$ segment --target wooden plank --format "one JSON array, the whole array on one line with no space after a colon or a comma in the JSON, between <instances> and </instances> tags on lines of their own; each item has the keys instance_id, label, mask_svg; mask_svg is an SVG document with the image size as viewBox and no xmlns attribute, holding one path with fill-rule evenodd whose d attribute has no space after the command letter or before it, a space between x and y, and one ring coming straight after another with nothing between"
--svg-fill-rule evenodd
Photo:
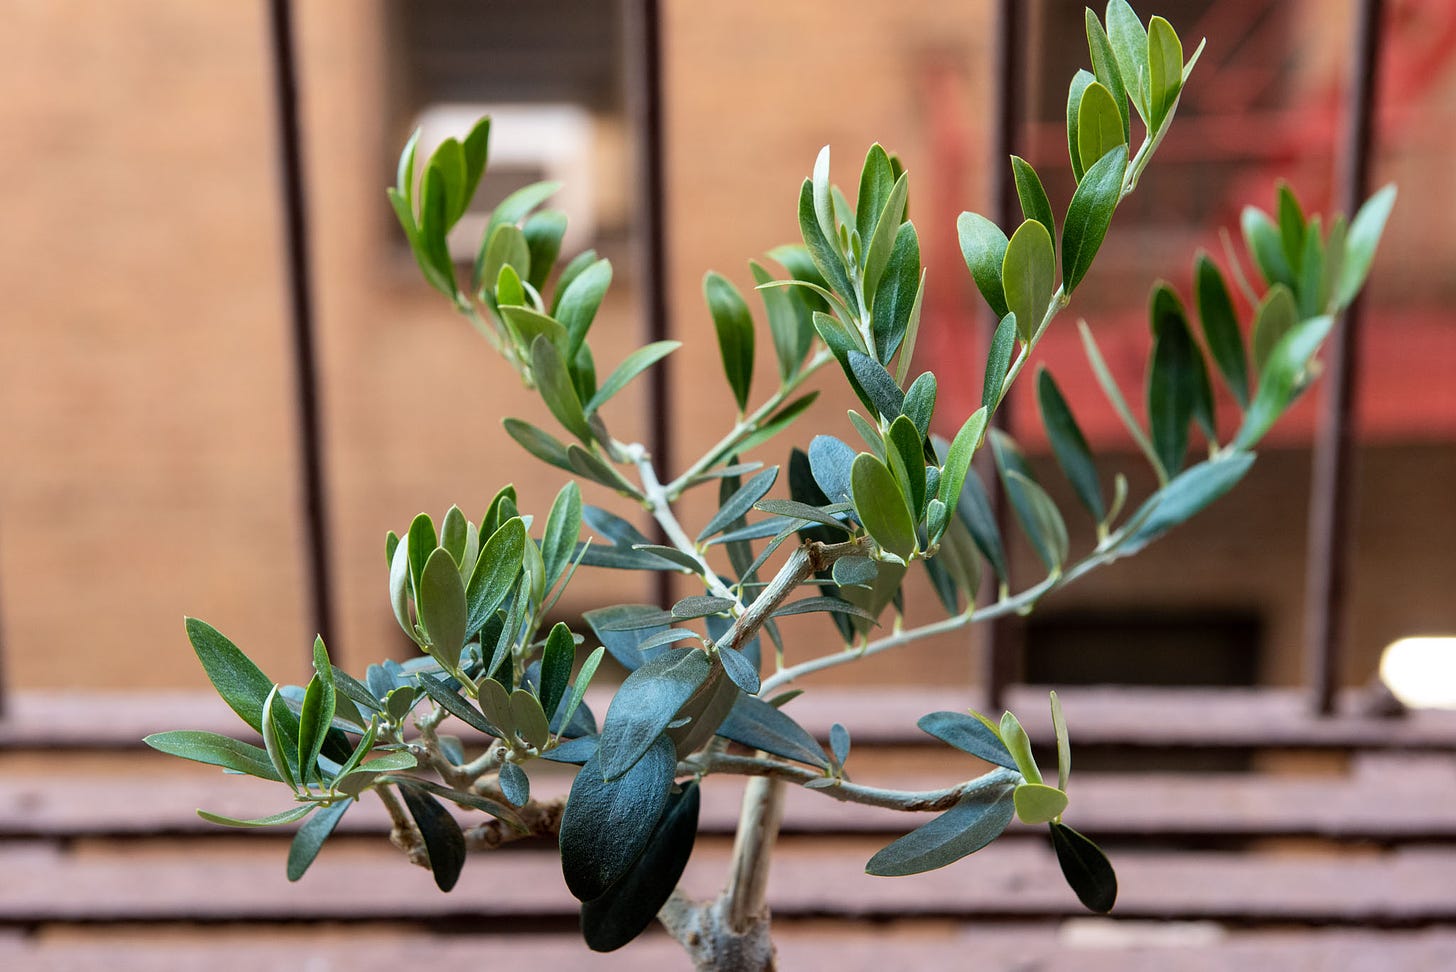
<instances>
[{"instance_id":1,"label":"wooden plank","mask_svg":"<svg viewBox=\"0 0 1456 972\"><path fill-rule=\"evenodd\" d=\"M1456 750L1456 712L1414 711L1396 719L1357 714L1358 695L1346 695L1341 713L1323 720L1309 717L1305 697L1294 689L1149 689L1118 687L1073 687L1060 691L1076 746L1085 747L1370 750ZM217 697L196 693L66 693L33 691L17 693L5 717L0 719L0 750L134 749L148 733L173 728L195 728L246 736L248 732ZM943 709L955 710L979 703L969 692L904 687L881 689L817 688L792 703L791 713L815 734L826 738L832 722L844 721L860 745L940 745L914 727L921 714ZM1035 738L1051 738L1045 689L1022 686L1009 690L1010 704ZM592 693L598 712L605 712L606 694Z\"/></svg>"},{"instance_id":2,"label":"wooden plank","mask_svg":"<svg viewBox=\"0 0 1456 972\"><path fill-rule=\"evenodd\" d=\"M554 854L508 851L471 861L453 894L435 892L429 875L388 855L329 848L302 882L284 882L282 860L264 860L255 851L201 854L193 847L125 844L70 853L42 845L0 847L0 917L8 926L65 923L486 921L519 918L570 920L577 906L564 889ZM1406 926L1456 921L1456 850L1424 849L1365 855L1245 855L1153 852L1117 854L1121 888L1116 912L1120 918L1203 920L1272 924ZM1001 842L954 866L903 880L865 876L862 865L882 842L844 839L784 846L775 866L768 900L777 915L882 920L904 917L993 920L1074 917L1084 913L1061 877L1050 847L1029 841ZM715 892L726 871L729 843L711 840L699 849L683 881L686 891L701 896Z\"/></svg>"},{"instance_id":3,"label":"wooden plank","mask_svg":"<svg viewBox=\"0 0 1456 972\"><path fill-rule=\"evenodd\" d=\"M1456 766L1447 762L1402 773L1309 778L1219 775L1076 775L1072 782L1068 822L1098 837L1164 840L1282 836L1389 842L1456 841ZM195 816L198 807L233 816L257 816L287 806L281 786L204 772L168 777L128 777L80 783L50 775L12 773L0 779L0 838L70 838L90 836L214 836L231 832L250 839L266 831L226 831ZM795 788L788 793L783 830L791 834L898 834L927 819L836 801L822 793ZM714 776L704 785L703 832L727 835L737 823L740 779ZM976 770L968 759L947 763L944 775L883 774L864 778L878 785L908 789L936 789ZM386 833L389 823L377 799L369 796L345 816L340 833L361 835ZM540 778L532 785L539 798L565 793L566 777ZM477 814L460 814L466 825L485 818ZM104 793L104 804L98 808L96 793Z\"/></svg>"},{"instance_id":4,"label":"wooden plank","mask_svg":"<svg viewBox=\"0 0 1456 972\"><path fill-rule=\"evenodd\" d=\"M1338 968L1344 972L1445 972L1456 949L1456 933L1448 929L1381 933L1341 930L1246 934L1204 924L1149 928L1135 923L1068 923L1060 926L947 928L918 926L865 929L846 924L828 929L782 921L775 925L781 967L788 969L833 969L837 972L881 972L888 968L1076 969L1080 972L1208 972ZM266 927L251 932L216 929L161 938L132 934L74 935L63 940L0 937L0 963L32 972L194 972L256 972L260 969L297 968L321 972L391 972L417 964L423 954L440 967L512 969L536 968L676 972L685 966L680 948L664 935L652 931L620 952L594 956L573 934L486 934L474 929L453 929L450 935L401 934Z\"/></svg>"}]
</instances>

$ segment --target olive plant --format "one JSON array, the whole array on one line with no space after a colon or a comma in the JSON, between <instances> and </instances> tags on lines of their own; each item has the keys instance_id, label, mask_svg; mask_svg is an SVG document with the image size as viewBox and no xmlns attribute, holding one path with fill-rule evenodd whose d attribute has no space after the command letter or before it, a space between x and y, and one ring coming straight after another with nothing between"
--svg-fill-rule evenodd
<instances>
[{"instance_id":1,"label":"olive plant","mask_svg":"<svg viewBox=\"0 0 1456 972\"><path fill-rule=\"evenodd\" d=\"M1197 255L1192 310L1166 282L1152 288L1144 428L1112 378L1088 324L1076 324L1094 375L1156 477L1157 490L1133 506L1122 474L1107 493L1103 474L1050 370L1038 369L1034 388L1053 457L1096 532L1091 550L1072 551L1064 518L1014 440L990 421L1089 272L1119 203L1132 192L1168 130L1202 45L1186 60L1176 31L1160 16L1143 24L1124 0L1110 0L1104 20L1086 12L1091 67L1070 81L1066 136L1076 188L1060 220L1033 166L1010 159L1024 220L1008 229L969 211L957 219L960 248L981 296L1000 319L985 359L981 405L947 442L932 433L939 380L930 370L911 376L926 281L902 163L874 144L850 194L832 184L826 147L797 195L801 241L750 263L778 373L766 394L752 387L760 326L748 301L724 275L707 273L702 289L738 417L713 446L673 476L639 443L615 439L607 422L615 396L680 344L662 340L631 352L600 381L590 331L614 270L591 250L561 263L565 216L544 206L556 185L532 184L495 205L470 273L458 272L445 238L469 204L488 160L489 118L417 163L415 138L404 149L389 198L423 274L542 399L560 428L552 431L507 417L505 431L532 456L621 496L619 513L586 505L572 480L539 520L510 485L497 491L476 521L454 506L437 522L423 512L385 543L392 613L420 656L370 665L361 681L334 666L320 638L307 687L277 685L215 628L189 618L186 631L208 678L263 745L198 731L161 732L146 741L159 750L283 785L288 808L253 821L200 814L224 826L257 827L300 822L287 859L288 879L299 879L349 808L370 792L389 810L393 841L448 892L471 851L543 834L557 837L565 885L581 902L581 929L591 949L618 949L659 919L703 968L771 968L774 959L763 893L785 786L809 788L830 799L937 815L870 857L869 874L900 877L950 865L998 838L1014 820L1045 826L1072 892L1095 913L1113 908L1117 879L1101 849L1068 824L1068 724L1052 694L1057 770L1044 777L1017 716L941 710L918 720L925 733L992 766L986 774L911 793L850 779L850 734L835 724L825 746L792 717L805 676L1003 615L1027 613L1049 593L1152 542L1229 491L1249 471L1259 441L1314 377L1316 351L1363 284L1395 193L1382 189L1352 220L1307 218L1286 186L1279 189L1276 215L1245 209L1241 233L1256 279L1249 280L1231 244L1227 263L1254 316L1242 323L1225 274L1208 254ZM716 900L694 901L675 889L697 836L701 779L718 773L749 778L730 878ZM701 589L669 606L618 603L585 612L586 633L547 619L581 568L678 572ZM843 438L822 432L774 466L764 461L815 402L808 379L833 363L858 400ZM1039 583L1013 592L1004 539L973 458L985 445L1012 514L1046 571ZM903 583L910 569L926 569L945 617L914 628L902 623ZM834 625L787 661L781 617L823 612ZM599 721L585 699L608 652L628 672ZM566 799L532 795L537 760L579 766ZM717 490L717 512L692 529L679 520L677 502L692 489ZM1241 418L1231 439L1221 437L1211 373L1217 372ZM624 516L635 509L656 521L660 543ZM480 811L486 819L464 830L455 811Z\"/></svg>"}]
</instances>

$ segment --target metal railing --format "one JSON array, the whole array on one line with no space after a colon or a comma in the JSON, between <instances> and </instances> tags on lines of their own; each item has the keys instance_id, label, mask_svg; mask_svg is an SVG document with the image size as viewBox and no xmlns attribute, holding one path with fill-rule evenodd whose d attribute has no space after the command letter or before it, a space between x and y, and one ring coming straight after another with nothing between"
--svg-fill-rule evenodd
<instances>
[{"instance_id":1,"label":"metal railing","mask_svg":"<svg viewBox=\"0 0 1456 972\"><path fill-rule=\"evenodd\" d=\"M319 406L305 172L302 157L296 57L290 0L268 0L280 185L295 384L298 466L305 539L302 555L309 590L308 607L314 628L327 638L334 628L329 546L327 479L323 462L325 425ZM1313 712L1324 716L1333 712L1345 640L1344 598L1351 582L1350 512L1353 494L1352 460L1355 449L1352 414L1359 372L1356 350L1363 314L1358 300L1337 327L1328 352L1324 409L1314 447L1306 562L1305 635L1306 678ZM627 0L624 6L637 163L636 219L646 341L669 337L661 20L658 0ZM1375 138L1373 123L1385 13L1384 0L1358 0L1338 199L1352 213L1367 191ZM1015 200L1004 159L1016 150L1023 91L1021 7L1019 0L996 0L995 112L988 171L993 172L990 207L1005 225L1013 218ZM1003 626L988 632L981 672L984 690L994 707L1017 678L1016 630ZM671 430L668 371L662 366L646 372L648 444L661 464L671 465ZM6 698L4 624L0 615L0 713ZM664 601L670 594L663 574L656 595Z\"/></svg>"}]
</instances>

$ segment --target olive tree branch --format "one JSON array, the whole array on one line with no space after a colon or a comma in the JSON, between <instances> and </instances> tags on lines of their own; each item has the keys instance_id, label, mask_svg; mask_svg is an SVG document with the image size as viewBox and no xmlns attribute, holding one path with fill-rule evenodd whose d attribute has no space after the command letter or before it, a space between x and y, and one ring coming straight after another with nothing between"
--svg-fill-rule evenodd
<instances>
[{"instance_id":1,"label":"olive tree branch","mask_svg":"<svg viewBox=\"0 0 1456 972\"><path fill-rule=\"evenodd\" d=\"M1022 777L1016 771L999 767L978 777L938 790L914 791L879 788L841 780L833 787L813 787L813 791L840 801L906 812L938 812L946 810L966 796L1014 783ZM801 785L825 778L822 772L813 768L763 756L747 756L719 753L700 759L689 759L682 766L704 775L715 773L752 776Z\"/></svg>"}]
</instances>

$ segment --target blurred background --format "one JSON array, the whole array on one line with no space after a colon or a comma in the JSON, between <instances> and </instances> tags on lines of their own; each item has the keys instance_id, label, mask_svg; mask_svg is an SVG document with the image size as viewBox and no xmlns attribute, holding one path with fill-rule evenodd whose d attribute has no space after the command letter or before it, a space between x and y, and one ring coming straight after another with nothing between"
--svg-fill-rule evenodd
<instances>
[{"instance_id":1,"label":"blurred background","mask_svg":"<svg viewBox=\"0 0 1456 972\"><path fill-rule=\"evenodd\" d=\"M303 680L317 621L307 508L269 4L183 0L5 0L0 45L1 180L0 291L0 674L10 715L11 831L53 851L92 831L23 802L55 800L54 749L71 747L71 772L133 773L156 760L117 756L143 732L173 726L205 682L181 631L184 613L214 623L279 680ZM543 514L564 476L526 456L500 429L506 414L549 426L547 413L419 276L384 198L401 144L419 126L425 147L492 113L491 164L474 204L482 219L503 194L535 179L563 179L569 251L591 247L613 260L616 281L592 334L599 362L614 363L645 340L642 58L635 0L297 0L292 4L309 244L330 651L349 670L407 651L388 606L384 532L457 503L475 517L502 484L515 482L527 511ZM746 260L797 237L796 194L821 145L833 146L835 180L853 186L866 148L877 139L905 161L930 279L920 365L940 373L942 431L953 430L980 395L980 304L955 242L956 213L993 212L998 3L920 1L664 3L660 10L665 292L671 336L687 342L668 370L672 464L680 470L722 435L732 413L699 283L710 267L750 290ZM1337 686L1370 686L1386 646L1406 637L1456 636L1456 514L1456 177L1456 6L1446 0L1387 0L1381 18L1371 189L1394 179L1402 190L1371 278L1358 345L1349 538L1351 581L1338 606ZM1216 732L1173 754L1147 740L1167 729L1107 710L1105 744L1086 764L1354 779L1364 737L1304 720L1307 532L1312 446L1326 389L1319 385L1273 433L1247 481L1211 511L1137 557L1071 586L1002 638L1011 683L1236 688L1253 709L1207 709L1206 725L1233 724L1274 698L1289 752ZM1220 231L1235 233L1244 204L1273 208L1276 177L1286 178L1309 214L1338 206L1360 3L1350 0L1148 0L1138 13L1166 15L1190 49L1209 38L1173 128L1044 354L1105 465L1150 486L1078 349L1070 315L1086 317L1137 411L1147 350L1146 293L1158 277L1190 295L1192 258L1201 247L1226 264ZM1017 5L1013 148L1041 170L1056 209L1071 196L1064 129L1066 82L1087 59L1081 2L1030 0ZM889 728L866 715L866 739L881 733L886 762L907 746L919 696L981 698L986 664L976 639L959 636L832 671L819 682L850 698L874 685L912 701ZM1452 734L1408 717L1383 737L1450 787ZM564 619L604 602L655 598L645 576L593 570L560 603ZM1456 918L1456 892L1436 885L1412 918L1311 910L1295 923L1432 926ZM815 431L845 432L847 397L826 374L830 395L761 458L773 463ZM1031 398L1016 395L1011 422L1058 500L1072 496L1046 455ZM650 434L642 381L616 400L612 430L622 440ZM0 902L18 929L75 929L62 893L51 913ZM1372 809L1361 829L1346 821L1362 855L1393 840ZM833 628L822 618L793 632L807 654L830 646ZM1432 816L1409 831L1436 845L1456 839L1456 824ZM176 831L159 798L132 834ZM911 621L938 611L927 585L909 590ZM57 933L63 961L86 962L87 938ZM1318 835L1250 823L1254 837L1312 842ZM1372 808L1391 795L1383 783L1358 789ZM959 919L929 908L940 941ZM1179 704L1158 711L1198 723L1199 709ZM710 497L695 497L683 518L700 523ZM197 918L159 905L148 922ZM1219 910L1148 918L1227 919ZM1030 583L1035 556L1015 558Z\"/></svg>"}]
</instances>

